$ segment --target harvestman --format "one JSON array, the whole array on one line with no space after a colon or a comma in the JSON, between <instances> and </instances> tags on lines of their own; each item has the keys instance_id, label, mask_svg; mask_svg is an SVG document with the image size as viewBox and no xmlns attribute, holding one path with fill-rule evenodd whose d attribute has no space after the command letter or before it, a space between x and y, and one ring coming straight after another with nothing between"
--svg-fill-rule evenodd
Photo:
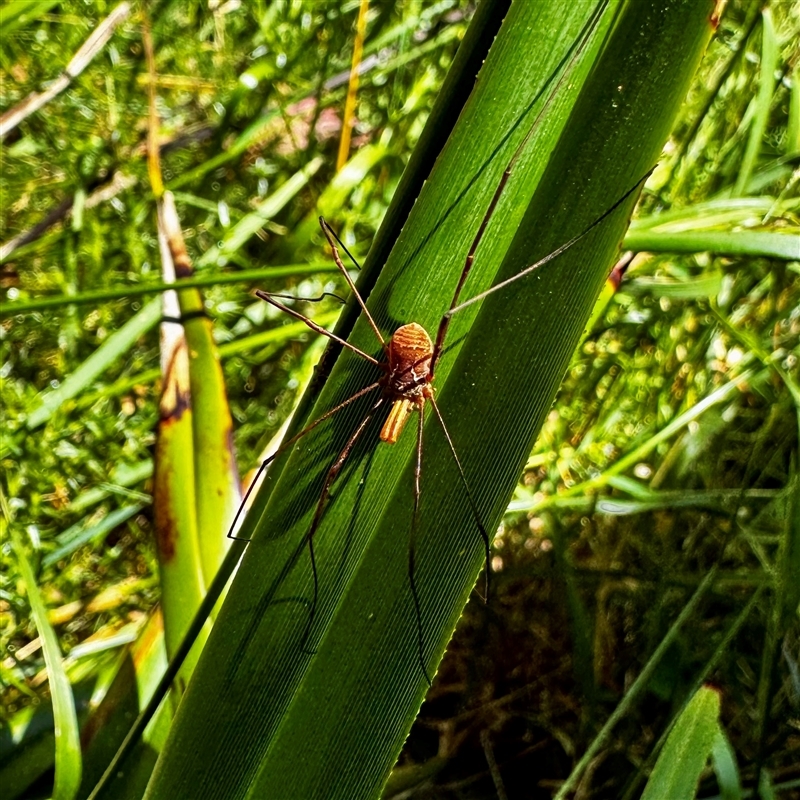
<instances>
[{"instance_id":1,"label":"harvestman","mask_svg":"<svg viewBox=\"0 0 800 800\"><path fill-rule=\"evenodd\" d=\"M559 88L568 77L606 6L606 2L600 2L595 12L579 34L574 51L562 61L565 68L522 141L516 149L497 186L470 247L449 308L441 318L434 342L422 326L414 322L401 325L386 342L340 258L337 243L352 257L326 221L320 216L322 230L330 245L335 263L354 295L382 349L385 360L380 361L324 328L278 300L287 296L256 290L255 295L366 360L383 372L381 377L322 415L282 444L275 453L262 462L236 514L228 536L234 538L238 519L262 473L273 460L301 438L341 410L374 391L380 390L380 394L352 433L327 472L306 537L313 576L313 595L303 639L304 644L312 628L319 592L319 584L314 549L314 536L320 525L332 487L355 445L376 413L385 404L391 407L380 433L381 441L394 444L413 411L418 410L418 418L413 511L409 541L408 576L416 614L419 660L426 679L431 682L424 661L424 637L419 596L415 580L415 537L418 520L422 463L424 410L426 402L430 403L443 432L466 494L472 515L483 542L485 562L485 583L484 600L488 600L490 576L490 539L481 519L455 447L435 399L433 383L436 368L442 353L450 322L455 314L530 273L561 255L576 244L612 213L642 185L652 170L645 175L589 226L555 250L511 277L460 303L461 293L471 269L476 252L515 165Z\"/></svg>"},{"instance_id":2,"label":"harvestman","mask_svg":"<svg viewBox=\"0 0 800 800\"><path fill-rule=\"evenodd\" d=\"M380 440L390 444L395 444L414 409L418 415L413 514L409 542L408 576L416 614L419 660L427 681L431 682L424 661L424 637L419 596L415 580L415 535L419 511L425 402L430 403L443 432L466 494L474 520L483 542L485 562L485 602L489 594L490 539L482 522L453 442L436 401L433 386L435 370L442 353L450 321L456 313L528 274L559 256L576 244L612 213L643 184L650 171L584 230L550 253L510 278L463 302L460 297L478 247L516 162L535 128L535 123L515 152L496 189L469 250L448 311L441 318L434 342L424 328L414 321L398 328L386 342L340 257L336 242L350 255L328 223L320 216L320 226L330 245L335 263L350 288L382 348L386 360L380 361L320 326L276 298L285 296L257 290L254 294L285 313L302 321L312 330L325 336L371 363L384 373L381 377L322 415L282 444L278 450L261 464L234 519L229 536L233 539L237 520L261 474L274 459L301 438L338 412L368 394L380 389L380 395L355 429L327 472L306 537L313 574L313 596L303 639L305 643L312 627L319 593L319 584L314 551L314 536L320 525L332 487L353 448L378 410L385 404L391 407L380 432Z\"/></svg>"}]
</instances>

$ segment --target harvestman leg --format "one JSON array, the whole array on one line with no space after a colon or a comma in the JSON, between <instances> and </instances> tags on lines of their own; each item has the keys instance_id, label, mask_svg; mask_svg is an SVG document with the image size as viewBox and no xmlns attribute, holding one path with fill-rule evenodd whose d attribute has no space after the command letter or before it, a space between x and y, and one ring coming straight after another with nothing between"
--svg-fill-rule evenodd
<instances>
[{"instance_id":1,"label":"harvestman leg","mask_svg":"<svg viewBox=\"0 0 800 800\"><path fill-rule=\"evenodd\" d=\"M470 248L449 309L442 317L437 333L430 369L430 376L432 381L452 316L461 309L483 298L488 294L513 281L522 277L570 248L586 235L590 230L616 208L636 187L629 192L599 219L583 232L553 253L525 269L507 281L503 282L459 305L459 297L472 267L475 254L507 183L518 160L539 125L541 119L558 93L559 88L568 80L572 73L572 69L591 35L595 24L604 10L602 3L583 28L576 43L576 49L566 65L554 88L540 109L525 136L515 150L496 188Z\"/></svg>"},{"instance_id":2,"label":"harvestman leg","mask_svg":"<svg viewBox=\"0 0 800 800\"><path fill-rule=\"evenodd\" d=\"M228 533L228 538L244 541L250 541L247 539L241 539L233 534L236 524L251 494L258 483L258 479L266 468L281 454L297 441L326 420L361 397L379 387L381 382L377 381L360 390L338 405L326 412L302 430L283 443L276 451L262 462L247 491L237 511Z\"/></svg>"},{"instance_id":3,"label":"harvestman leg","mask_svg":"<svg viewBox=\"0 0 800 800\"><path fill-rule=\"evenodd\" d=\"M376 382L357 392L351 397L327 412L281 445L276 452L262 462L239 507L227 535L230 539L239 539L233 533L239 518L262 473L276 457L322 422L354 401L378 387L380 382ZM285 295L273 294L258 289L254 294L283 312L301 321L312 330L327 337L355 353L367 361L383 369L385 365L363 351L320 326L304 315L281 302L276 297L286 298ZM335 262L358 301L383 349L386 350L386 343L369 312L340 258L334 239L341 244L337 236L324 219L319 217L320 225L332 249ZM357 263L343 244L341 246L354 262Z\"/></svg>"},{"instance_id":4,"label":"harvestman leg","mask_svg":"<svg viewBox=\"0 0 800 800\"><path fill-rule=\"evenodd\" d=\"M363 351L314 322L306 316L275 299L275 297L269 293L262 290L255 290L254 295L267 302L288 315L300 320L308 327L312 330L326 336L333 341L350 350L371 363L380 367L381 363L377 360Z\"/></svg>"},{"instance_id":5,"label":"harvestman leg","mask_svg":"<svg viewBox=\"0 0 800 800\"><path fill-rule=\"evenodd\" d=\"M465 490L473 517L483 541L486 567L484 572L485 584L484 602L488 602L489 596L489 574L490 552L490 542L488 534L481 521L477 506L469 486L462 466L453 442L435 398L431 395L430 401L448 444L450 452L456 465L461 482Z\"/></svg>"},{"instance_id":6,"label":"harvestman leg","mask_svg":"<svg viewBox=\"0 0 800 800\"><path fill-rule=\"evenodd\" d=\"M386 352L387 345L368 309L349 274L342 262L336 244L339 239L321 215L319 219L321 228L328 241L331 248L333 257L336 264L356 298L370 325L378 340Z\"/></svg>"},{"instance_id":7,"label":"harvestman leg","mask_svg":"<svg viewBox=\"0 0 800 800\"><path fill-rule=\"evenodd\" d=\"M596 220L563 245L512 277L459 304L461 293L471 271L477 250L517 162L536 129L541 118L558 92L558 88L566 81L571 73L571 67L582 50L582 46L576 49L575 53L559 79L555 88L541 108L532 125L514 152L494 192L467 254L449 309L440 320L429 367L429 382L433 381L436 367L441 356L450 322L455 313L483 299L488 295L525 276L557 257L576 244L620 206L650 175L652 169ZM468 498L472 512L483 539L485 552L485 601L488 601L490 580L490 539L482 523L454 445L432 393L429 398L446 438ZM420 661L422 659L422 637L418 598L413 581L413 552L410 558L410 571L419 628ZM594 24L587 23L581 37L589 37ZM416 515L419 490L417 481ZM422 455L418 454L418 471ZM421 449L421 432L419 439Z\"/></svg>"},{"instance_id":8,"label":"harvestman leg","mask_svg":"<svg viewBox=\"0 0 800 800\"><path fill-rule=\"evenodd\" d=\"M416 458L414 477L414 499L411 530L409 535L408 552L408 578L415 608L415 613L417 625L418 651L419 662L428 685L433 685L424 661L424 636L421 612L421 605L415 578L415 547L421 491L421 475L423 444L424 416L424 397L420 396L416 400L418 415Z\"/></svg>"},{"instance_id":9,"label":"harvestman leg","mask_svg":"<svg viewBox=\"0 0 800 800\"><path fill-rule=\"evenodd\" d=\"M383 404L385 397L380 396L352 434L328 471L317 504L311 525L306 535L312 569L313 581L313 599L302 642L305 645L312 628L317 605L319 584L313 542L313 538L319 526L332 485L338 476L346 461L351 451L377 410ZM378 384L373 384L373 388Z\"/></svg>"},{"instance_id":10,"label":"harvestman leg","mask_svg":"<svg viewBox=\"0 0 800 800\"><path fill-rule=\"evenodd\" d=\"M313 537L319 526L331 487L342 468L353 447L384 399L382 395L372 407L351 436L328 471L315 511L313 520L306 537L308 544L313 577L313 599L303 639L305 643L312 628L318 597L319 584L313 542ZM277 451L262 462L241 503L228 532L228 538L239 539L234 533L239 517L263 472L275 458L320 424L353 402L381 386L381 381L376 381L328 411L282 444ZM386 365L338 336L320 326L304 315L281 302L276 298L285 296L258 290L253 294L290 316L300 320L312 330L329 338L385 371ZM334 261L355 296L382 348L386 353L387 345L342 261L336 246L337 241L354 262L353 257L324 219L319 217L320 224L332 250Z\"/></svg>"},{"instance_id":11,"label":"harvestman leg","mask_svg":"<svg viewBox=\"0 0 800 800\"><path fill-rule=\"evenodd\" d=\"M423 445L424 411L424 397L420 397L416 403L419 412L414 487L414 504L411 531L409 539L408 576L416 613L419 662L428 684L432 684L424 659L424 633L422 624L421 605L415 578L415 555L416 535L421 493L421 480ZM471 511L484 545L485 568L484 572L485 586L484 602L488 602L489 588L490 543L488 534L483 524L454 445L434 396L430 394L427 398L430 402L447 441L450 452L456 465L461 482L466 492Z\"/></svg>"}]
</instances>

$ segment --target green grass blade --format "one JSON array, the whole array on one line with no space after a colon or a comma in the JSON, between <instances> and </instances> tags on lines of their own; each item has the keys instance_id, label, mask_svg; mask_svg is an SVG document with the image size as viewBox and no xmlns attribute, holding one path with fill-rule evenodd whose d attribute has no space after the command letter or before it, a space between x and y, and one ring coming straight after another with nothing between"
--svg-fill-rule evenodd
<instances>
[{"instance_id":1,"label":"green grass blade","mask_svg":"<svg viewBox=\"0 0 800 800\"><path fill-rule=\"evenodd\" d=\"M614 477L630 469L640 460L644 458L661 443L668 440L711 408L731 399L754 374L752 370L746 370L717 388L671 421L656 433L623 455L601 474L588 479L572 486L555 496L532 501L515 501L508 506L511 511L526 511L531 514L558 503L566 498L590 494L602 487L611 484Z\"/></svg>"},{"instance_id":2,"label":"green grass blade","mask_svg":"<svg viewBox=\"0 0 800 800\"><path fill-rule=\"evenodd\" d=\"M63 666L61 651L56 634L48 620L46 607L39 592L34 572L27 558L22 540L9 518L4 496L2 497L3 512L0 516L0 526L8 530L17 559L20 573L24 581L34 620L40 637L48 673L53 706L55 733L55 774L52 800L73 800L80 786L82 767L80 736L74 700L70 683Z\"/></svg>"},{"instance_id":3,"label":"green grass blade","mask_svg":"<svg viewBox=\"0 0 800 800\"><path fill-rule=\"evenodd\" d=\"M712 568L703 579L640 672L628 689L620 702L606 721L557 793L556 800L564 800L574 788L583 773L607 741L612 730L638 700L648 685L658 666L676 639L682 627L692 618L705 594L710 590L717 575L717 568Z\"/></svg>"},{"instance_id":4,"label":"green grass blade","mask_svg":"<svg viewBox=\"0 0 800 800\"><path fill-rule=\"evenodd\" d=\"M734 750L723 729L718 723L717 730L713 741L711 757L714 770L720 790L720 800L742 800L744 796Z\"/></svg>"},{"instance_id":5,"label":"green grass blade","mask_svg":"<svg viewBox=\"0 0 800 800\"><path fill-rule=\"evenodd\" d=\"M16 0L0 9L0 36L4 37L9 35L14 31L31 23L49 12L51 8L57 4L57 0Z\"/></svg>"},{"instance_id":6,"label":"green grass blade","mask_svg":"<svg viewBox=\"0 0 800 800\"><path fill-rule=\"evenodd\" d=\"M89 291L72 294L64 294L21 300L17 300L0 303L0 315L20 314L47 308L60 308L75 305L95 305L117 299L136 297L147 294L159 293L175 288L176 284L159 282L113 287L106 289ZM179 288L192 288L223 285L237 283L257 283L279 278L336 271L336 267L331 263L300 263L210 275L202 275L176 281Z\"/></svg>"},{"instance_id":7,"label":"green grass blade","mask_svg":"<svg viewBox=\"0 0 800 800\"><path fill-rule=\"evenodd\" d=\"M365 404L344 411L295 448L279 478L197 670L148 793L148 798L174 797L190 779L198 797L375 797L388 773L427 688L417 655L417 631L407 574L415 437L407 432L394 447L377 445L374 426L346 465L315 541L321 593L307 649L302 647L312 583L305 540L324 474L365 412ZM706 9L680 2L665 4L657 14L632 2L615 19L612 2L564 83L547 79L572 59L575 40L599 4L514 4L471 98L368 301L380 327L387 332L412 319L433 330L447 307L471 240L517 145L524 139L550 90L559 89L516 167L478 253L464 296L472 296L534 262L592 223L653 167L710 30ZM448 340L450 347L437 373L438 397L482 517L491 531L498 522L616 252L633 199L560 260L455 318ZM426 664L434 670L483 563L483 549L453 465L444 436L428 416L417 557ZM345 355L338 360L311 418L375 379L371 366ZM350 341L374 354L379 350L368 327L360 320Z\"/></svg>"},{"instance_id":8,"label":"green grass blade","mask_svg":"<svg viewBox=\"0 0 800 800\"><path fill-rule=\"evenodd\" d=\"M787 154L800 152L800 67L796 63L793 70L793 76L790 85L790 101L789 117L787 126L786 147Z\"/></svg>"},{"instance_id":9,"label":"green grass blade","mask_svg":"<svg viewBox=\"0 0 800 800\"><path fill-rule=\"evenodd\" d=\"M112 494L120 494L130 498L134 492L129 487L143 482L152 476L153 462L148 459L133 465L120 464L111 474L107 483L88 489L77 496L68 506L69 510L76 513L97 504Z\"/></svg>"},{"instance_id":10,"label":"green grass blade","mask_svg":"<svg viewBox=\"0 0 800 800\"><path fill-rule=\"evenodd\" d=\"M658 759L642 796L642 800L661 800L666 797L675 800L692 800L695 796L701 774L710 756L719 727L720 695L715 689L704 687L698 691L678 718Z\"/></svg>"},{"instance_id":11,"label":"green grass blade","mask_svg":"<svg viewBox=\"0 0 800 800\"><path fill-rule=\"evenodd\" d=\"M177 292L166 292L162 297L164 318L160 328L160 352L162 376L154 459L153 513L162 593L166 650L171 658L177 650L206 591L199 547L195 475L193 408L190 387L190 354L183 325L174 320L181 315ZM158 212L160 247L164 280L173 280L181 264L176 264L168 242L169 236L164 224L164 209L160 204ZM195 645L192 659L183 663L176 687L177 698L181 696L208 633L207 625Z\"/></svg>"},{"instance_id":12,"label":"green grass blade","mask_svg":"<svg viewBox=\"0 0 800 800\"><path fill-rule=\"evenodd\" d=\"M759 256L791 260L800 259L800 234L753 231L699 232L663 233L652 230L631 231L624 241L624 248L636 251L687 253L710 251L717 254L735 256Z\"/></svg>"},{"instance_id":13,"label":"green grass blade","mask_svg":"<svg viewBox=\"0 0 800 800\"><path fill-rule=\"evenodd\" d=\"M219 354L222 359L269 345L286 342L306 335L308 328L301 322L286 324L223 344L219 346ZM140 373L126 376L96 392L86 394L76 401L76 406L83 408L89 407L100 398L117 396L126 392L136 385L152 383L160 377L160 368L154 368ZM315 318L316 322L324 327L332 325L341 313L337 310L321 314Z\"/></svg>"},{"instance_id":14,"label":"green grass blade","mask_svg":"<svg viewBox=\"0 0 800 800\"><path fill-rule=\"evenodd\" d=\"M199 552L205 585L210 585L230 542L225 536L241 501L240 482L233 447L232 422L218 350L213 337L213 323L204 313L203 299L198 289L182 289L178 295L188 356L192 424L196 514ZM189 277L193 274L191 260L186 250L180 223L172 194L165 191L159 210L160 233L167 241L178 274Z\"/></svg>"},{"instance_id":15,"label":"green grass blade","mask_svg":"<svg viewBox=\"0 0 800 800\"><path fill-rule=\"evenodd\" d=\"M761 147L771 107L775 83L775 74L778 63L779 50L770 8L765 8L762 13L762 40L761 63L759 82L759 92L755 101L755 112L748 138L747 145L733 193L739 195L745 194L753 174Z\"/></svg>"},{"instance_id":16,"label":"green grass blade","mask_svg":"<svg viewBox=\"0 0 800 800\"><path fill-rule=\"evenodd\" d=\"M27 429L32 430L47 422L61 405L81 392L132 346L135 341L157 323L161 315L161 299L155 298L130 319L73 372L64 381L58 388L41 393L41 404L28 416Z\"/></svg>"},{"instance_id":17,"label":"green grass blade","mask_svg":"<svg viewBox=\"0 0 800 800\"><path fill-rule=\"evenodd\" d=\"M44 567L51 566L89 542L96 541L139 512L144 506L139 504L124 506L108 514L99 522L95 524L80 523L59 536L59 546L43 558L42 563Z\"/></svg>"}]
</instances>

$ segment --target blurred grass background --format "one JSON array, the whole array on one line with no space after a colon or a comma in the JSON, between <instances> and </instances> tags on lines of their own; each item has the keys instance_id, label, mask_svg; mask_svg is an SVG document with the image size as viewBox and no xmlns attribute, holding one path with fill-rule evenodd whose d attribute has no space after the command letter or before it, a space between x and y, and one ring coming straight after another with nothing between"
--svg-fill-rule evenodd
<instances>
[{"instance_id":1,"label":"blurred grass background","mask_svg":"<svg viewBox=\"0 0 800 800\"><path fill-rule=\"evenodd\" d=\"M800 106L800 5L785 1L730 3L658 169L647 186L629 242L639 252L582 341L493 549L493 603L470 603L387 791L420 797L493 797L517 775L548 798L646 661L704 573L718 564L713 588L659 663L642 700L606 742L581 787L586 796L624 796L671 716L701 673L722 691L722 719L748 786L761 770L786 798L800 789L800 643L797 614L800 550L795 478L798 414ZM38 582L75 682L98 674L125 641L133 641L159 598L149 480L158 408L158 306L141 316L161 280L154 210L146 162L148 76L136 7L95 59L63 92L9 133L2 143L0 242L2 299L2 484L14 521L39 559ZM368 20L349 165L335 172L359 2L233 2L159 2L147 7L154 40L163 174L177 207L221 351L241 473L252 468L289 413L320 351L313 338L247 293L253 286L310 297L345 290L331 268L315 218L322 211L357 258L365 255L473 11L470 1L373 3ZM0 109L7 111L55 79L113 4L21 3L6 5L0 17ZM0 555L0 643L3 716L10 726L48 697L43 658L16 559L4 542ZM329 326L341 305L329 298L299 308ZM100 364L88 359L119 330L128 331ZM697 232L722 236L715 245L690 239ZM781 242L752 239L753 234L782 234ZM242 274L281 266L283 274Z\"/></svg>"}]
</instances>

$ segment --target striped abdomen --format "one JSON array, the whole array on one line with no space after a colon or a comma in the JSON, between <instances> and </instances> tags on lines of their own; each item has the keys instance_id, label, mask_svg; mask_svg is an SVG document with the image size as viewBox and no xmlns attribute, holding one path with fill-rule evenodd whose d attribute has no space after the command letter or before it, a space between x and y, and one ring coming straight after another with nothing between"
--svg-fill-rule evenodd
<instances>
[{"instance_id":1,"label":"striped abdomen","mask_svg":"<svg viewBox=\"0 0 800 800\"><path fill-rule=\"evenodd\" d=\"M389 371L385 390L394 400L390 413L381 431L380 438L387 443L395 443L415 405L422 396L429 382L431 360L433 353L433 347L430 337L423 327L416 323L410 323L399 327L390 340L388 349Z\"/></svg>"}]
</instances>

